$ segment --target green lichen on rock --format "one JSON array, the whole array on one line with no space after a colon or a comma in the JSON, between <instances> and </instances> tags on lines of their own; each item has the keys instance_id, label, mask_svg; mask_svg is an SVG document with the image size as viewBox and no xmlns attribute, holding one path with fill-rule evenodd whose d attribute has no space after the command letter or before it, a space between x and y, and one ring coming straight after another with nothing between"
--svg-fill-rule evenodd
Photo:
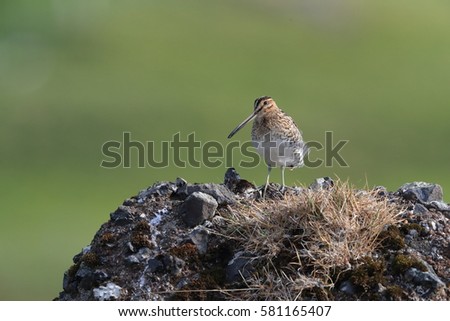
<instances>
[{"instance_id":1,"label":"green lichen on rock","mask_svg":"<svg viewBox=\"0 0 450 321\"><path fill-rule=\"evenodd\" d=\"M391 285L393 286L388 286L385 293L388 300L396 301L403 300L407 298L407 296L405 292L401 287L396 285Z\"/></svg>"},{"instance_id":2,"label":"green lichen on rock","mask_svg":"<svg viewBox=\"0 0 450 321\"><path fill-rule=\"evenodd\" d=\"M136 225L133 230L131 234L130 241L132 245L138 249L143 247L152 248L152 245L150 241L150 227L148 223L144 220L140 220Z\"/></svg>"},{"instance_id":3,"label":"green lichen on rock","mask_svg":"<svg viewBox=\"0 0 450 321\"><path fill-rule=\"evenodd\" d=\"M82 256L81 261L85 263L87 266L92 268L97 266L100 264L100 260L97 254L93 252L88 252Z\"/></svg>"},{"instance_id":4,"label":"green lichen on rock","mask_svg":"<svg viewBox=\"0 0 450 321\"><path fill-rule=\"evenodd\" d=\"M376 287L384 282L384 278L383 273L385 270L385 263L383 259L375 260L369 257L368 257L363 259L363 263L354 269L351 274L350 281L356 286L363 290L362 291L366 292Z\"/></svg>"},{"instance_id":5,"label":"green lichen on rock","mask_svg":"<svg viewBox=\"0 0 450 321\"><path fill-rule=\"evenodd\" d=\"M392 262L392 269L395 274L401 274L405 272L410 268L415 268L419 270L424 272L428 270L427 269L425 265L411 255L397 254L394 258Z\"/></svg>"},{"instance_id":6,"label":"green lichen on rock","mask_svg":"<svg viewBox=\"0 0 450 321\"><path fill-rule=\"evenodd\" d=\"M390 225L387 229L381 232L378 237L381 242L382 246L387 249L396 251L401 249L405 247L404 237L403 236L400 230L397 226L393 225Z\"/></svg>"}]
</instances>

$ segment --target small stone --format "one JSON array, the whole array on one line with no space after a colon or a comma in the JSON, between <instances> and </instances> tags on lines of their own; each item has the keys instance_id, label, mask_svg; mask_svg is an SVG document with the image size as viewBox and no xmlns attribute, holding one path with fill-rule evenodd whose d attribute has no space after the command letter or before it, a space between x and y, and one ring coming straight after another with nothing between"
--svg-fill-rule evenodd
<instances>
[{"instance_id":1,"label":"small stone","mask_svg":"<svg viewBox=\"0 0 450 321\"><path fill-rule=\"evenodd\" d=\"M160 260L156 259L149 259L147 265L147 271L151 273L158 272L160 272L164 270L164 266L162 262Z\"/></svg>"},{"instance_id":2,"label":"small stone","mask_svg":"<svg viewBox=\"0 0 450 321\"><path fill-rule=\"evenodd\" d=\"M382 293L386 291L386 287L385 287L380 283L378 283L376 287L375 286L377 292Z\"/></svg>"},{"instance_id":3,"label":"small stone","mask_svg":"<svg viewBox=\"0 0 450 321\"><path fill-rule=\"evenodd\" d=\"M424 215L428 213L428 209L423 205L419 203L415 203L414 206L413 214L416 215L420 216Z\"/></svg>"},{"instance_id":4,"label":"small stone","mask_svg":"<svg viewBox=\"0 0 450 321\"><path fill-rule=\"evenodd\" d=\"M435 231L437 228L436 222L431 220L430 222L429 220L429 224L431 228L431 229Z\"/></svg>"},{"instance_id":5,"label":"small stone","mask_svg":"<svg viewBox=\"0 0 450 321\"><path fill-rule=\"evenodd\" d=\"M234 191L234 190L241 179L239 174L238 173L235 169L236 168L228 168L228 169L225 174L224 179L224 184L229 190Z\"/></svg>"},{"instance_id":6,"label":"small stone","mask_svg":"<svg viewBox=\"0 0 450 321\"><path fill-rule=\"evenodd\" d=\"M115 284L111 282L108 282L106 286L101 286L93 290L94 297L96 300L103 301L114 299L116 300L120 298L122 288Z\"/></svg>"},{"instance_id":7,"label":"small stone","mask_svg":"<svg viewBox=\"0 0 450 321\"><path fill-rule=\"evenodd\" d=\"M230 168L226 171L224 179L224 185L232 192L236 194L250 193L255 192L256 188L256 186L250 182L244 179L241 179L240 176L234 168ZM248 194L246 198L250 197L249 196Z\"/></svg>"},{"instance_id":8,"label":"small stone","mask_svg":"<svg viewBox=\"0 0 450 321\"><path fill-rule=\"evenodd\" d=\"M100 283L105 281L106 280L110 278L110 277L105 271L101 270L96 270L93 275L94 278L96 282Z\"/></svg>"},{"instance_id":9,"label":"small stone","mask_svg":"<svg viewBox=\"0 0 450 321\"><path fill-rule=\"evenodd\" d=\"M140 262L140 260L135 256L137 255L130 255L125 258L125 261L127 265L132 265L139 264Z\"/></svg>"},{"instance_id":10,"label":"small stone","mask_svg":"<svg viewBox=\"0 0 450 321\"><path fill-rule=\"evenodd\" d=\"M233 283L234 282L238 282L251 276L255 270L252 264L252 260L253 256L251 253L240 251L235 254L233 258L229 262L226 268L225 274L227 282Z\"/></svg>"},{"instance_id":11,"label":"small stone","mask_svg":"<svg viewBox=\"0 0 450 321\"><path fill-rule=\"evenodd\" d=\"M187 185L187 181L182 178L178 177L177 176L175 183L176 187L179 188L183 187Z\"/></svg>"},{"instance_id":12,"label":"small stone","mask_svg":"<svg viewBox=\"0 0 450 321\"><path fill-rule=\"evenodd\" d=\"M430 203L430 207L431 206L438 210L442 212L450 212L450 205L445 203L441 201L431 201Z\"/></svg>"},{"instance_id":13,"label":"small stone","mask_svg":"<svg viewBox=\"0 0 450 321\"><path fill-rule=\"evenodd\" d=\"M343 282L342 282L339 288L339 292L340 291L348 295L355 295L357 292L355 287L351 281L347 280Z\"/></svg>"},{"instance_id":14,"label":"small stone","mask_svg":"<svg viewBox=\"0 0 450 321\"><path fill-rule=\"evenodd\" d=\"M323 189L327 190L333 187L334 185L334 181L329 177L325 177L321 178L317 178L311 185L310 183L309 189L316 191Z\"/></svg>"},{"instance_id":15,"label":"small stone","mask_svg":"<svg viewBox=\"0 0 450 321\"><path fill-rule=\"evenodd\" d=\"M381 197L384 197L388 195L389 193L386 188L387 187L381 186L376 186L374 189L375 192L377 192L377 195Z\"/></svg>"},{"instance_id":16,"label":"small stone","mask_svg":"<svg viewBox=\"0 0 450 321\"><path fill-rule=\"evenodd\" d=\"M189 284L189 279L187 278L183 278L176 284L175 288L179 290L180 289L181 289L187 285Z\"/></svg>"},{"instance_id":17,"label":"small stone","mask_svg":"<svg viewBox=\"0 0 450 321\"><path fill-rule=\"evenodd\" d=\"M129 251L134 253L135 251L136 253L136 250L134 246L133 246L131 242L127 242L126 245L126 246Z\"/></svg>"},{"instance_id":18,"label":"small stone","mask_svg":"<svg viewBox=\"0 0 450 321\"><path fill-rule=\"evenodd\" d=\"M406 200L415 201L426 203L434 201L438 201L443 202L443 192L441 186L437 184L422 182L414 182L412 183L407 183L401 186L398 190L399 195Z\"/></svg>"},{"instance_id":19,"label":"small stone","mask_svg":"<svg viewBox=\"0 0 450 321\"><path fill-rule=\"evenodd\" d=\"M81 255L84 255L91 251L91 246L89 245L83 248L81 253L83 254Z\"/></svg>"},{"instance_id":20,"label":"small stone","mask_svg":"<svg viewBox=\"0 0 450 321\"><path fill-rule=\"evenodd\" d=\"M209 235L207 230L202 226L197 226L190 234L191 239L194 244L196 245L197 249L200 254L206 254L208 245L208 237Z\"/></svg>"},{"instance_id":21,"label":"small stone","mask_svg":"<svg viewBox=\"0 0 450 321\"><path fill-rule=\"evenodd\" d=\"M326 176L328 177L317 178L309 185L309 189L313 189L311 190L316 191L323 189L329 189L334 186L334 182L333 181L330 177Z\"/></svg>"},{"instance_id":22,"label":"small stone","mask_svg":"<svg viewBox=\"0 0 450 321\"><path fill-rule=\"evenodd\" d=\"M206 220L213 217L218 206L217 201L211 196L202 192L194 192L186 199L183 205L183 210L184 214L183 217L183 221L186 223L188 227L193 227L202 223Z\"/></svg>"},{"instance_id":23,"label":"small stone","mask_svg":"<svg viewBox=\"0 0 450 321\"><path fill-rule=\"evenodd\" d=\"M129 212L127 207L123 206L119 206L119 208L114 212L110 214L110 219L115 223L119 225L125 225L130 223L133 221L133 217L131 213Z\"/></svg>"}]
</instances>

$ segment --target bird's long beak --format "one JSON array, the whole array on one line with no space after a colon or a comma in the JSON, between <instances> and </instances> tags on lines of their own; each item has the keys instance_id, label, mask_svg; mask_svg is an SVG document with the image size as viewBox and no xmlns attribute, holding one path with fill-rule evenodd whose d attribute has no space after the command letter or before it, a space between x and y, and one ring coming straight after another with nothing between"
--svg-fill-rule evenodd
<instances>
[{"instance_id":1,"label":"bird's long beak","mask_svg":"<svg viewBox=\"0 0 450 321\"><path fill-rule=\"evenodd\" d=\"M230 138L243 127L249 122L255 118L257 113L255 110L254 112L241 123L228 135L228 138Z\"/></svg>"}]
</instances>

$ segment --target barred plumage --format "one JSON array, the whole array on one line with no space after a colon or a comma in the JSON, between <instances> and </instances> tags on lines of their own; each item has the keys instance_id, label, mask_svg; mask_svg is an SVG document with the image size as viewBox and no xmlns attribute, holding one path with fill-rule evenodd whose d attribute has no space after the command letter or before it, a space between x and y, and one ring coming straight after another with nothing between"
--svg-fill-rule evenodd
<instances>
[{"instance_id":1,"label":"barred plumage","mask_svg":"<svg viewBox=\"0 0 450 321\"><path fill-rule=\"evenodd\" d=\"M286 114L279 108L271 97L265 96L255 99L253 113L240 124L229 134L228 138L230 138L250 121L254 119L251 136L253 144L259 153L263 156L265 161L268 166L268 172L264 194L265 195L269 181L271 168L277 166L281 167L282 175L282 190L285 186L284 177L284 169L287 167L291 168L302 167L304 164L303 160L307 152L307 147L303 141L301 132L291 117Z\"/></svg>"}]
</instances>

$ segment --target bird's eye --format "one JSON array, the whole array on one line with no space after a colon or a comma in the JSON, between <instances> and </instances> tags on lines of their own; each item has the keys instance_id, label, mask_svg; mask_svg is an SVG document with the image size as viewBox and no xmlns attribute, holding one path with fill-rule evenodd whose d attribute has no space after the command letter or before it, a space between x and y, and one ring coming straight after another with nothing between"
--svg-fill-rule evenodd
<instances>
[{"instance_id":1,"label":"bird's eye","mask_svg":"<svg viewBox=\"0 0 450 321\"><path fill-rule=\"evenodd\" d=\"M267 105L268 103L268 101L264 101L263 105Z\"/></svg>"}]
</instances>

